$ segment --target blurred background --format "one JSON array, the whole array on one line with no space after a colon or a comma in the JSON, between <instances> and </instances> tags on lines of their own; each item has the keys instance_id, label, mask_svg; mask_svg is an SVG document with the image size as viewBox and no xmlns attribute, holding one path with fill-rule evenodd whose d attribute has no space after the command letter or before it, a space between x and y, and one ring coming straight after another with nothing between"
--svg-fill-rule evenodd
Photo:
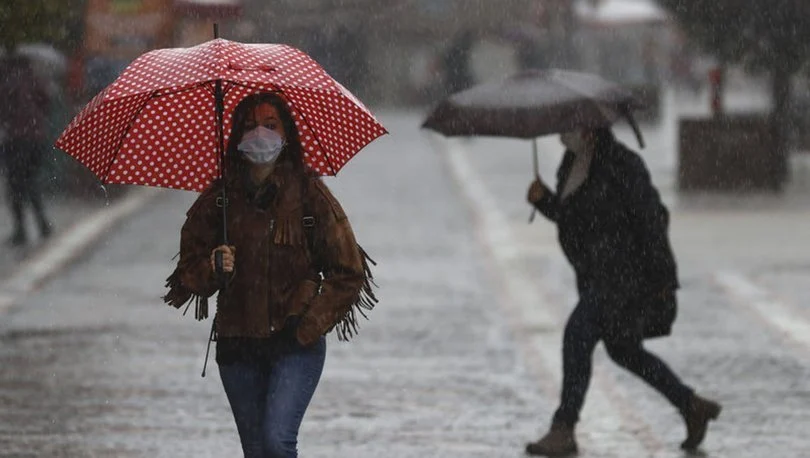
<instances>
[{"instance_id":1,"label":"blurred background","mask_svg":"<svg viewBox=\"0 0 810 458\"><path fill-rule=\"evenodd\" d=\"M684 127L691 138L716 137L715 129L740 130L739 123L759 122L770 151L749 152L771 169L768 177L748 176L752 173L730 164L732 178L707 184L701 177L685 177L684 188L782 188L789 178L789 151L809 149L810 127L806 45L799 38L807 33L807 15L787 15L788 7L749 8L709 6L712 2L677 0L95 0L36 0L24 3L6 2L0 9L4 46L19 43L21 51L36 57L40 72L47 80L52 99L51 134L52 139L80 107L109 83L138 55L153 48L192 46L212 38L212 22L220 22L223 37L237 41L287 43L304 50L368 105L377 108L428 107L447 94L524 69L556 67L591 71L632 88L648 106L638 117L653 124L662 120L662 103L673 90L682 98L701 99L690 106L712 116L742 110L737 120L725 119L721 128L709 122ZM729 101L738 94L748 94L761 103ZM66 167L62 158L56 158L53 167ZM804 7L802 2L779 1ZM694 168L686 156L686 169ZM681 174L700 174L689 169Z\"/></svg>"},{"instance_id":2,"label":"blurred background","mask_svg":"<svg viewBox=\"0 0 810 458\"><path fill-rule=\"evenodd\" d=\"M513 0L500 2L481 0L145 0L39 0L22 5L3 5L4 40L13 39L37 49L42 58L53 62L60 89L66 90L74 103L85 100L109 83L130 61L147 50L161 47L192 46L212 38L211 22L222 23L223 37L243 42L284 42L310 53L336 78L373 105L399 106L430 103L464 80L465 85L492 79L526 68L561 67L588 69L620 82L641 86L671 82L697 88L707 81L706 59L676 25L673 17L654 0Z\"/></svg>"}]
</instances>

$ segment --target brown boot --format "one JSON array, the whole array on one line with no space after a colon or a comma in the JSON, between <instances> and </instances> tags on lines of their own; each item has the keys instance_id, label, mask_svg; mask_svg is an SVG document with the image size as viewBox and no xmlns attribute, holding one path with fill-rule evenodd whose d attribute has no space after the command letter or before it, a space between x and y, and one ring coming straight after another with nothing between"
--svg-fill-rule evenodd
<instances>
[{"instance_id":1,"label":"brown boot","mask_svg":"<svg viewBox=\"0 0 810 458\"><path fill-rule=\"evenodd\" d=\"M684 418L687 430L687 439L680 445L683 450L693 451L701 444L705 437L709 421L718 418L722 408L719 404L713 401L705 399L693 394L689 401L687 408L680 413Z\"/></svg>"},{"instance_id":2,"label":"brown boot","mask_svg":"<svg viewBox=\"0 0 810 458\"><path fill-rule=\"evenodd\" d=\"M561 423L554 423L548 433L538 441L527 444L525 449L527 454L531 455L553 457L559 457L577 454L577 446L574 433L574 428Z\"/></svg>"}]
</instances>

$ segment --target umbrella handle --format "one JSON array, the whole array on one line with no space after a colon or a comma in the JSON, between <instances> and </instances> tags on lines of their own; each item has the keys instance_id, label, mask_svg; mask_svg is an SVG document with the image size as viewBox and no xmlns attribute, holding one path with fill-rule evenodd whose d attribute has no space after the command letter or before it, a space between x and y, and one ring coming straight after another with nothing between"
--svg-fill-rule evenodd
<instances>
[{"instance_id":1,"label":"umbrella handle","mask_svg":"<svg viewBox=\"0 0 810 458\"><path fill-rule=\"evenodd\" d=\"M224 270L224 256L222 251L217 250L214 254L214 261L215 277L216 281L219 285L220 289L227 290L228 284L228 274Z\"/></svg>"},{"instance_id":2,"label":"umbrella handle","mask_svg":"<svg viewBox=\"0 0 810 458\"><path fill-rule=\"evenodd\" d=\"M214 254L215 271L218 278L224 278L224 271L223 252L218 250Z\"/></svg>"},{"instance_id":3,"label":"umbrella handle","mask_svg":"<svg viewBox=\"0 0 810 458\"><path fill-rule=\"evenodd\" d=\"M532 141L533 147L533 162L535 178L540 180L539 168L539 164L537 146L537 140L535 137ZM537 209L533 207L529 218L528 223L530 224L534 221Z\"/></svg>"}]
</instances>

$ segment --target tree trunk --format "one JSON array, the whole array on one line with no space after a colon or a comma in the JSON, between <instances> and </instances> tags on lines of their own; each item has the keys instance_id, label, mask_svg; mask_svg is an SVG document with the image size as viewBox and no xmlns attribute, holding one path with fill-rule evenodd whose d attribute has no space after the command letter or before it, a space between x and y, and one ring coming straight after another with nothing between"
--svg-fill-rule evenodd
<instances>
[{"instance_id":1,"label":"tree trunk","mask_svg":"<svg viewBox=\"0 0 810 458\"><path fill-rule=\"evenodd\" d=\"M788 134L789 112L791 85L791 75L786 69L776 67L773 71L772 78L772 98L773 102L772 121L773 134L775 143L773 153L777 155L778 162L781 166L774 170L774 188L780 191L788 176L788 167L787 163L788 153Z\"/></svg>"}]
</instances>

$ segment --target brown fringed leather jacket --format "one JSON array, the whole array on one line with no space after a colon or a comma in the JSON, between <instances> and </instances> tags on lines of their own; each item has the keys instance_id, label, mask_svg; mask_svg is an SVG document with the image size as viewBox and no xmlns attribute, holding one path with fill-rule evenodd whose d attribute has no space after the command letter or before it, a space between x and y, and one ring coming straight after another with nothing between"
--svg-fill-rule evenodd
<instances>
[{"instance_id":1,"label":"brown fringed leather jacket","mask_svg":"<svg viewBox=\"0 0 810 458\"><path fill-rule=\"evenodd\" d=\"M278 164L269 179L269 184L251 196L242 179L229 180L227 190L227 227L229 244L235 246L235 266L226 286L222 287L211 270L209 261L212 250L222 243L222 210L221 185L216 183L200 196L187 213L187 220L182 228L180 253L177 268L166 281L170 290L164 298L165 302L177 308L196 301L196 319L207 318L207 298L218 291L215 327L217 336L263 338L280 331L291 317L297 324L295 336L302 345L310 345L336 327L340 340L346 340L356 332L356 311L365 316L364 310L371 310L377 301L371 288L372 278L367 261L371 261L357 243L346 215L327 187L316 177L298 178L287 164Z\"/></svg>"}]
</instances>

